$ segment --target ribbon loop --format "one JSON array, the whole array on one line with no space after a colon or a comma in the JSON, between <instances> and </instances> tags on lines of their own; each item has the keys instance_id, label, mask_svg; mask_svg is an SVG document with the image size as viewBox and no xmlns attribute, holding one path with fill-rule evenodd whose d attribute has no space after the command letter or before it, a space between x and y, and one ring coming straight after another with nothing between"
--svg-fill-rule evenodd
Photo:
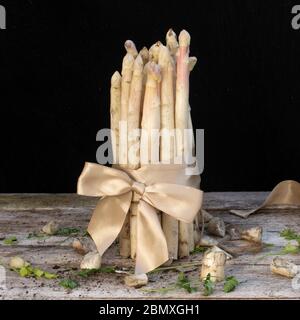
<instances>
[{"instance_id":1,"label":"ribbon loop","mask_svg":"<svg viewBox=\"0 0 300 320\"><path fill-rule=\"evenodd\" d=\"M137 216L137 240L136 273L147 273L168 260L168 251L166 239L164 234L155 209L160 210L180 221L191 222L201 208L202 200L202 191L192 187L185 186L186 180L178 185L179 177L184 177L181 167L176 168L165 165L157 165L157 167L142 168L135 171L129 171L101 166L87 162L78 181L78 194L89 196L97 196L102 197L95 209L88 227L88 230L96 245L101 256L115 240L121 230L126 218L132 201L138 202L139 210ZM161 183L164 177L161 173L168 171L168 183Z\"/></svg>"}]
</instances>

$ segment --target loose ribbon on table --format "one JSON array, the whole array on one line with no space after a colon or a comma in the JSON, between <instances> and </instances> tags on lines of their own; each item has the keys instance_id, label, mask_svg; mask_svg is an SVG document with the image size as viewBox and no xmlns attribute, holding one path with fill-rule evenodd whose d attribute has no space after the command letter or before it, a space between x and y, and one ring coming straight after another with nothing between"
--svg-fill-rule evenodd
<instances>
[{"instance_id":1,"label":"loose ribbon on table","mask_svg":"<svg viewBox=\"0 0 300 320\"><path fill-rule=\"evenodd\" d=\"M296 206L300 206L300 185L298 182L291 180L287 180L279 183L272 191L266 199L263 204L256 208L251 210L231 210L230 212L241 217L246 218L252 214L257 212L262 209L265 209L269 207L279 206L283 208L286 207Z\"/></svg>"},{"instance_id":2,"label":"loose ribbon on table","mask_svg":"<svg viewBox=\"0 0 300 320\"><path fill-rule=\"evenodd\" d=\"M201 207L202 201L202 191L195 188L179 184L154 182L148 185L144 183L143 172L146 177L150 171L146 172L143 168L139 173L139 181L137 181L125 171L96 164L90 163L86 163L82 173L78 181L78 194L86 196L102 197L98 203L95 209L88 227L88 231L95 243L101 256L106 251L119 235L129 210L134 193L138 195L137 233L136 266L135 270L136 274L146 273L156 268L168 260L168 251L166 239L155 209L157 209L169 215L178 220L188 223L192 222ZM151 171L153 172L152 176L158 175L158 172L164 172L170 176L170 170L165 170L161 171L161 165L157 173L153 165ZM170 179L176 181L176 174L172 173L173 177Z\"/></svg>"}]
</instances>

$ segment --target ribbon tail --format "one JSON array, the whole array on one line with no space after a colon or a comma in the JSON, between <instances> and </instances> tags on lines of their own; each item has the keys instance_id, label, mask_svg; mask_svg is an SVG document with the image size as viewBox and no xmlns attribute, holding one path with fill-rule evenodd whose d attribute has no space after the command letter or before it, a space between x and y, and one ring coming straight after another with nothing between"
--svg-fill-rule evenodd
<instances>
[{"instance_id":1,"label":"ribbon tail","mask_svg":"<svg viewBox=\"0 0 300 320\"><path fill-rule=\"evenodd\" d=\"M142 198L148 203L157 209L169 215L177 220L187 223L191 223L201 208L202 204L203 196L203 192L200 190L191 187L179 185L171 184L159 183L146 187L146 190Z\"/></svg>"},{"instance_id":2,"label":"ribbon tail","mask_svg":"<svg viewBox=\"0 0 300 320\"><path fill-rule=\"evenodd\" d=\"M146 273L153 270L158 267L164 263L168 260L168 251L166 239L161 226L160 222L158 218L157 212L154 208L144 201L140 199L139 206L139 211L137 217L137 240L136 264L135 273L137 274Z\"/></svg>"},{"instance_id":3,"label":"ribbon tail","mask_svg":"<svg viewBox=\"0 0 300 320\"><path fill-rule=\"evenodd\" d=\"M102 256L105 251L106 251L115 240L120 232L124 223L127 214L131 203L132 195L132 191L121 195L110 197L105 197L100 200L95 209L92 217L88 227L88 231L95 243L99 253Z\"/></svg>"},{"instance_id":4,"label":"ribbon tail","mask_svg":"<svg viewBox=\"0 0 300 320\"><path fill-rule=\"evenodd\" d=\"M286 180L288 181L283 181L278 184L272 191L266 199L263 204L256 208L251 210L230 210L230 212L238 216L245 218L249 217L252 214L257 212L262 209L269 207L275 206L283 208L293 206L300 206L300 185L298 182L291 180Z\"/></svg>"}]
</instances>

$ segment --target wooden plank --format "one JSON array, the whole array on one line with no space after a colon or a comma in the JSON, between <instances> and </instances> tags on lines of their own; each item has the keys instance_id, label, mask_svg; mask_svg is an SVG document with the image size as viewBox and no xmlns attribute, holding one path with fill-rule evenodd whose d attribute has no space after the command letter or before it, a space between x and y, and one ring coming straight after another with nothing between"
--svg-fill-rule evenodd
<instances>
[{"instance_id":1,"label":"wooden plank","mask_svg":"<svg viewBox=\"0 0 300 320\"><path fill-rule=\"evenodd\" d=\"M75 194L0 194L0 208L4 210L20 210L43 209L49 209L51 210L59 208L79 208L94 207L98 200L96 197L89 197L79 196ZM234 208L237 209L251 208L260 205L268 194L268 192L209 192L204 194L204 207L211 210L226 210Z\"/></svg>"},{"instance_id":2,"label":"wooden plank","mask_svg":"<svg viewBox=\"0 0 300 320\"><path fill-rule=\"evenodd\" d=\"M292 288L292 280L271 274L269 267L272 256L267 254L279 252L286 241L279 236L280 231L288 227L300 232L300 209L286 210L265 210L246 219L240 218L229 213L232 208L251 208L260 205L268 193L206 193L203 206L214 215L222 217L226 223L244 226L262 226L264 230L263 241L275 245L271 248L265 248L261 253L240 255L227 263L226 273L237 277L241 283L233 293L225 294L222 290L221 283L217 286L213 295L207 298L203 297L201 292L190 294L180 290L171 291L165 294L157 292L148 293L140 289L130 289L123 286L123 274L99 274L87 279L81 279L76 273L82 257L73 251L71 244L74 237L52 237L28 239L28 234L35 231L39 231L44 224L51 220L55 220L65 227L80 227L84 232L98 199L94 198L80 197L76 195L21 195L17 194L5 195L0 195L0 236L15 236L19 239L17 245L9 246L5 245L0 240L0 262L6 266L11 256L19 255L34 265L49 271L58 273L62 278L69 277L75 277L80 283L80 287L68 293L58 285L59 280L40 280L20 278L15 272L7 270L7 290L0 290L0 299L107 299L111 298L150 299L178 298L191 299L300 299L300 291ZM151 274L148 289L159 289L163 283L165 287L174 286L179 272L169 271ZM115 265L119 268L133 269L133 261L118 256L116 244L104 254L103 261L104 265ZM189 258L176 263L183 263L192 261L201 263L202 254L196 254ZM189 270L188 275L193 281L198 281L198 266ZM300 255L286 256L296 264L300 266Z\"/></svg>"}]
</instances>

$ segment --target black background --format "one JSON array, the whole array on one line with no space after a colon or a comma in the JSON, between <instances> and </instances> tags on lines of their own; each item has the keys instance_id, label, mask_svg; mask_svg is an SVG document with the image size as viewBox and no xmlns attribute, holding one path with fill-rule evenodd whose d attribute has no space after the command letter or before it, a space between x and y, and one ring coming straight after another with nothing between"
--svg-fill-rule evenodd
<instances>
[{"instance_id":1,"label":"black background","mask_svg":"<svg viewBox=\"0 0 300 320\"><path fill-rule=\"evenodd\" d=\"M194 127L205 129L205 168L201 187L206 191L217 191L270 190L278 182L285 179L300 180L299 126L300 90L299 84L300 60L300 32L291 28L291 8L300 1L269 0L183 1L103 1L99 0L71 1L9 0L0 2L7 9L7 30L0 30L1 48L0 70L1 82L0 97L1 123L0 192L75 192L77 179L86 160L94 162L98 144L95 137L98 130L109 126L109 87L111 74L120 67L124 52L123 43L126 39L133 39L139 48L144 45L149 46L157 40L163 40L169 27L173 27L178 33L183 27L192 34L191 53L198 57L199 61L191 76L191 102Z\"/></svg>"}]
</instances>

